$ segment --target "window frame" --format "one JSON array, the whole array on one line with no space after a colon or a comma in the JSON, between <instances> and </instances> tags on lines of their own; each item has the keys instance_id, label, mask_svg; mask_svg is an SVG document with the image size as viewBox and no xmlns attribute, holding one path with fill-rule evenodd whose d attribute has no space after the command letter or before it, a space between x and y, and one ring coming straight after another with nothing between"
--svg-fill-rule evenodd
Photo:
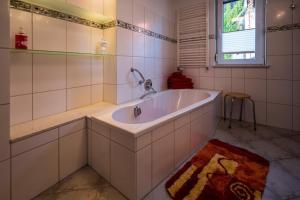
<instances>
[{"instance_id":1,"label":"window frame","mask_svg":"<svg viewBox=\"0 0 300 200\"><path fill-rule=\"evenodd\" d=\"M243 59L225 60L223 55L224 55L222 51L222 44L223 22L223 0L216 0L216 15L217 13L216 22L216 26L217 34L216 41L217 39L216 46L216 53L215 60L217 65L253 65L259 65L264 66L266 62L266 50L265 21L265 0L255 0L255 16L256 14L255 23L255 59Z\"/></svg>"}]
</instances>

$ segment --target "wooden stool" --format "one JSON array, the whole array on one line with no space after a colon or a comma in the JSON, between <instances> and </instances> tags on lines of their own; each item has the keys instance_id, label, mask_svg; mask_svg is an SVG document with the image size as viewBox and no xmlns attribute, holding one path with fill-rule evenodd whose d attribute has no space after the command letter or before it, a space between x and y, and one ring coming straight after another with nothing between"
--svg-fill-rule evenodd
<instances>
[{"instance_id":1,"label":"wooden stool","mask_svg":"<svg viewBox=\"0 0 300 200\"><path fill-rule=\"evenodd\" d=\"M233 103L235 100L239 100L241 103L240 113L240 117L239 120L242 121L242 119L243 105L245 100L249 100L252 104L253 111L254 129L256 132L256 122L255 107L255 103L251 98L251 96L247 94L234 92L230 92L230 93L225 94L224 99L224 120L226 120L226 101L227 97L231 98L230 118L229 121L229 128L231 128L232 114Z\"/></svg>"}]
</instances>

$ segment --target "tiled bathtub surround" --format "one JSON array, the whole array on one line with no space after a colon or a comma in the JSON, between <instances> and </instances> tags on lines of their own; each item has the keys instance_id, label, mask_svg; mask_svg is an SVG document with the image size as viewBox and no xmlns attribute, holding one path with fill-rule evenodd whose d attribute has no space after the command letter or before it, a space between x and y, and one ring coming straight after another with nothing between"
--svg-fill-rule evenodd
<instances>
[{"instance_id":1,"label":"tiled bathtub surround","mask_svg":"<svg viewBox=\"0 0 300 200\"><path fill-rule=\"evenodd\" d=\"M217 124L217 120L216 116L218 102L216 99L206 104L201 106L182 115L178 116L144 131L142 131L136 136L132 133L127 132L101 122L101 116L95 115L89 124L89 142L90 140L89 164L103 177L129 199L133 200L137 199L141 199L161 182L165 178L182 164L191 154L197 150L212 137Z\"/></svg>"},{"instance_id":2,"label":"tiled bathtub surround","mask_svg":"<svg viewBox=\"0 0 300 200\"><path fill-rule=\"evenodd\" d=\"M283 1L277 0L270 0L267 5L266 12L266 17L268 30L266 34L267 46L266 44L267 56L266 56L268 68L248 68L238 67L216 68L212 67L214 64L215 42L214 38L209 40L210 44L210 66L208 70L204 68L196 69L189 69L185 70L186 74L192 77L197 88L214 89L222 90L225 92L235 91L236 92L245 92L251 95L256 104L256 111L258 123L272 126L300 131L299 121L300 121L299 95L300 75L300 51L299 47L300 29L299 30L300 14L299 9L291 9L292 0ZM251 105L246 104L245 109L244 118L248 121L252 121L251 109ZM210 1L210 24L214 24L215 20L213 6L214 1ZM238 117L239 108L237 104L234 108L235 112L235 117ZM209 34L214 34L214 26L209 26ZM286 13L280 17L277 17L279 12ZM299 1L293 1L296 3Z\"/></svg>"}]
</instances>

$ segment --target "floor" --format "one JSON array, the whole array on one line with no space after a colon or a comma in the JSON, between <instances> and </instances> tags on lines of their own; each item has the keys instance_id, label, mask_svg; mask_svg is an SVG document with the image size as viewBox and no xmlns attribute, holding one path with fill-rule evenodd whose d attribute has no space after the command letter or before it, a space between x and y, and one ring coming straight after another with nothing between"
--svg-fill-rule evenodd
<instances>
[{"instance_id":1,"label":"floor","mask_svg":"<svg viewBox=\"0 0 300 200\"><path fill-rule=\"evenodd\" d=\"M251 124L245 123L234 122L231 131L227 127L227 122L221 121L215 134L215 138L234 145L245 148L262 156L271 161L270 166L270 170L267 179L267 185L264 192L263 200L300 200L300 133L291 132L286 130L271 128L263 126L258 126L258 130L254 132ZM94 171L90 167L85 167L80 170L60 183L57 184L34 199L37 200L120 200L125 200L127 199ZM170 199L166 193L164 187L165 180L153 191L144 200L168 200Z\"/></svg>"}]
</instances>

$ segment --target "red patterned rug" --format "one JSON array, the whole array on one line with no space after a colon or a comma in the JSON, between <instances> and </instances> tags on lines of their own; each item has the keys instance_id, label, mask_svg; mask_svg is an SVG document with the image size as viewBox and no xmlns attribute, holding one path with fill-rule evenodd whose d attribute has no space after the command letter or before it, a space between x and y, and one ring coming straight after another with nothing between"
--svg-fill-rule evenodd
<instances>
[{"instance_id":1,"label":"red patterned rug","mask_svg":"<svg viewBox=\"0 0 300 200\"><path fill-rule=\"evenodd\" d=\"M265 187L265 183L269 168L269 161L256 154L252 153L248 151L214 139L212 140L201 150L172 177L168 181L166 184L166 189L171 198L175 200L258 200L262 199L262 195Z\"/></svg>"}]
</instances>

